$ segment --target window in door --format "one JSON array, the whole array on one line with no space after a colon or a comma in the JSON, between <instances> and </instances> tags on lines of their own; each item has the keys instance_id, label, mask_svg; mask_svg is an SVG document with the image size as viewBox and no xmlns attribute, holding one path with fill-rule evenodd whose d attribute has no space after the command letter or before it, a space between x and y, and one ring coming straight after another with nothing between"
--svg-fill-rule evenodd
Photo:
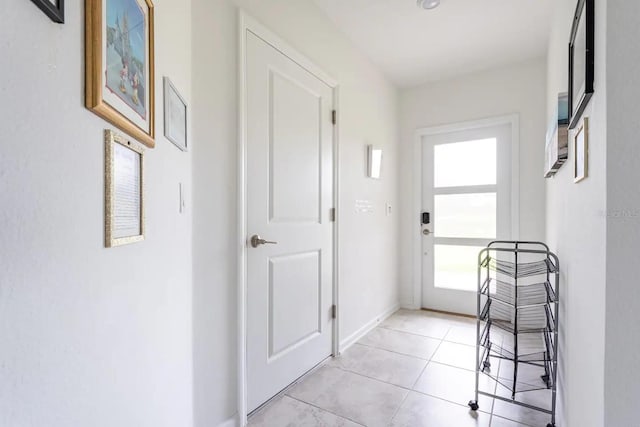
<instances>
[{"instance_id":1,"label":"window in door","mask_svg":"<svg viewBox=\"0 0 640 427\"><path fill-rule=\"evenodd\" d=\"M483 245L481 241L496 239L497 217L497 180L496 176L497 144L496 137L487 139L434 145L434 190L434 285L437 288L475 291L476 263L477 254Z\"/></svg>"}]
</instances>

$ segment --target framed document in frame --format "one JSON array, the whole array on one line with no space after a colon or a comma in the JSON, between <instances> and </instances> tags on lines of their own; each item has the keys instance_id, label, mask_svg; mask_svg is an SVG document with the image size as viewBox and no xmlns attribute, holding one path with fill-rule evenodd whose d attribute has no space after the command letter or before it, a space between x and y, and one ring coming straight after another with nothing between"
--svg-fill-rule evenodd
<instances>
[{"instance_id":1,"label":"framed document in frame","mask_svg":"<svg viewBox=\"0 0 640 427\"><path fill-rule=\"evenodd\" d=\"M577 183L588 177L588 158L589 136L589 121L588 117L585 117L582 125L578 130L574 138L574 182Z\"/></svg>"},{"instance_id":2,"label":"framed document in frame","mask_svg":"<svg viewBox=\"0 0 640 427\"><path fill-rule=\"evenodd\" d=\"M136 143L110 130L105 130L104 136L105 142L105 244L107 248L138 242L144 240L144 149Z\"/></svg>"},{"instance_id":3,"label":"framed document in frame","mask_svg":"<svg viewBox=\"0 0 640 427\"><path fill-rule=\"evenodd\" d=\"M171 141L178 148L183 151L187 151L187 105L185 100L179 93L171 81L168 77L164 77L164 131L165 137Z\"/></svg>"}]
</instances>

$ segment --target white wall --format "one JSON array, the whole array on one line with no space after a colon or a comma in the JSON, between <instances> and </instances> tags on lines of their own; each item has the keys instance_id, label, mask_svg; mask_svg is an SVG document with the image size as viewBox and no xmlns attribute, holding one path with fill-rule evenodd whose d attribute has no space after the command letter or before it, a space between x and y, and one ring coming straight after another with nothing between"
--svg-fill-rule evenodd
<instances>
[{"instance_id":1,"label":"white wall","mask_svg":"<svg viewBox=\"0 0 640 427\"><path fill-rule=\"evenodd\" d=\"M0 426L130 425L141 426L215 426L236 412L236 145L237 7L232 0L192 1L156 0L157 148L146 152L147 237L143 243L112 249L103 249L103 128L112 127L83 107L83 0L66 0L66 25L55 25L29 1L13 2L4 9L0 49L0 121L0 338ZM237 2L326 70L340 82L341 203L341 334L344 339L397 302L397 215L384 216L385 201L397 207L397 102L395 90L350 44L310 2L246 0ZM190 153L182 153L162 137L162 75L169 75L190 104L193 133ZM385 149L383 180L365 179L365 146L371 142ZM371 215L355 215L354 199L370 199L376 211ZM178 214L178 182L187 187L187 214Z\"/></svg>"},{"instance_id":2,"label":"white wall","mask_svg":"<svg viewBox=\"0 0 640 427\"><path fill-rule=\"evenodd\" d=\"M193 0L193 53L194 171L194 398L196 426L214 426L233 415L236 410L236 240L236 149L237 19L238 5L321 67L340 83L339 131L340 135L341 210L338 214L341 229L340 314L340 333L344 340L381 313L397 304L398 215L384 216L384 205L387 201L397 208L397 98L395 89L358 53L310 1L288 0ZM383 178L379 181L365 179L366 144L377 144L384 149ZM371 201L375 210L373 214L356 214L353 207L357 198Z\"/></svg>"},{"instance_id":3,"label":"white wall","mask_svg":"<svg viewBox=\"0 0 640 427\"><path fill-rule=\"evenodd\" d=\"M561 314L559 387L561 394L559 425L588 427L619 426L628 424L603 424L604 396L604 353L605 294L606 228L607 90L605 39L606 25L606 0L596 0L596 46L595 93L584 115L590 118L589 165L589 177L577 185L573 183L573 147L570 143L569 159L554 177L547 181L547 241L561 259ZM567 50L576 2L572 0L558 0L555 4L554 22L549 46L548 67L547 114L551 117L558 93L567 91L568 71ZM574 132L569 137L571 142Z\"/></svg>"},{"instance_id":4,"label":"white wall","mask_svg":"<svg viewBox=\"0 0 640 427\"><path fill-rule=\"evenodd\" d=\"M409 307L420 306L421 301L414 301L412 279L413 242L417 218L413 208L413 181L412 172L415 129L519 113L520 120L520 238L524 240L544 240L545 226L545 205L543 169L545 126L545 60L533 61L428 84L401 92L400 109L400 123L402 139L400 184L402 212L401 223L401 300L403 305Z\"/></svg>"},{"instance_id":5,"label":"white wall","mask_svg":"<svg viewBox=\"0 0 640 427\"><path fill-rule=\"evenodd\" d=\"M191 213L178 213L178 182L191 186L191 153L184 154L162 137L162 75L169 75L188 101L191 97L191 1L179 0L156 0L156 119L157 148L146 152L147 237L143 243L111 249L103 248L104 177L103 128L113 128L84 107L84 0L66 0L66 25L53 24L30 0L4 3L0 31L0 244L0 426L187 426L192 424L192 328Z\"/></svg>"},{"instance_id":6,"label":"white wall","mask_svg":"<svg viewBox=\"0 0 640 427\"><path fill-rule=\"evenodd\" d=\"M607 151L606 155L607 175L607 260L606 283L606 327L604 401L605 405L604 426L629 426L637 424L637 399L640 394L640 296L638 255L640 251L640 197L637 189L640 178L640 145L638 139L640 128L638 100L640 96L640 53L638 42L640 35L638 20L640 13L640 3L623 0L608 0L607 5L607 111Z\"/></svg>"},{"instance_id":7,"label":"white wall","mask_svg":"<svg viewBox=\"0 0 640 427\"><path fill-rule=\"evenodd\" d=\"M112 127L83 107L83 1L67 0L67 24L55 25L29 1L14 2L6 9L0 35L0 94L0 202L0 338L0 426L130 425L141 426L214 426L233 416L236 410L236 243L237 3L340 81L341 246L341 335L344 339L397 303L397 215L384 216L384 203L397 207L397 99L395 89L368 63L311 2L242 0L191 0L156 0L157 147L146 154L147 239L142 243L113 249L103 249L103 128ZM193 134L190 153L182 153L162 137L162 75L169 75L190 104ZM366 143L384 147L383 180L365 179ZM178 182L183 182L187 189L187 214L178 214ZM376 212L366 215L354 213L355 199L370 200Z\"/></svg>"}]
</instances>

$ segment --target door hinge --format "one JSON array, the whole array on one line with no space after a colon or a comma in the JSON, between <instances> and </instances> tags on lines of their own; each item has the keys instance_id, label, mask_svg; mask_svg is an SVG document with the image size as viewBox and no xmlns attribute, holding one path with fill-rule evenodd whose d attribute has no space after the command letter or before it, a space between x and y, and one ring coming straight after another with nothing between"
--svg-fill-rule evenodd
<instances>
[{"instance_id":1,"label":"door hinge","mask_svg":"<svg viewBox=\"0 0 640 427\"><path fill-rule=\"evenodd\" d=\"M335 222L336 220L336 210L335 208L331 208L330 211L330 220L331 222Z\"/></svg>"},{"instance_id":2,"label":"door hinge","mask_svg":"<svg viewBox=\"0 0 640 427\"><path fill-rule=\"evenodd\" d=\"M336 110L332 110L332 124L335 125L337 124L337 112Z\"/></svg>"},{"instance_id":3,"label":"door hinge","mask_svg":"<svg viewBox=\"0 0 640 427\"><path fill-rule=\"evenodd\" d=\"M337 317L337 307L334 303L331 308L331 317L332 319L336 319Z\"/></svg>"}]
</instances>

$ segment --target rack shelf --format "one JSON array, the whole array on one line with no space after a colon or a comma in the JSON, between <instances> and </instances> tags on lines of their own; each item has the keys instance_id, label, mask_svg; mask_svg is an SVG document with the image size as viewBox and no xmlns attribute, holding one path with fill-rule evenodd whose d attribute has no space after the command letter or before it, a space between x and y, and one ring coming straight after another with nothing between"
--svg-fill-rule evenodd
<instances>
[{"instance_id":1,"label":"rack shelf","mask_svg":"<svg viewBox=\"0 0 640 427\"><path fill-rule=\"evenodd\" d=\"M542 304L522 306L513 306L496 299L488 298L480 314L479 319L484 322L490 321L495 326L513 334L518 333L531 333L549 331L555 329L555 318L552 312L549 308L549 304Z\"/></svg>"},{"instance_id":2,"label":"rack shelf","mask_svg":"<svg viewBox=\"0 0 640 427\"><path fill-rule=\"evenodd\" d=\"M488 267L492 270L509 277L514 278L522 278L547 273L547 272L556 273L557 268L551 260L544 260L536 262L516 263L500 260L487 256L480 265L483 267Z\"/></svg>"},{"instance_id":3,"label":"rack shelf","mask_svg":"<svg viewBox=\"0 0 640 427\"><path fill-rule=\"evenodd\" d=\"M468 403L473 410L478 410L478 398L480 394L509 402L549 414L552 420L546 427L555 427L559 290L559 260L543 242L503 241L494 241L480 252L478 259L476 392L475 399ZM551 390L551 410L518 401L515 395L546 389ZM500 386L510 392L510 399L503 395L484 392L478 389L480 375L487 375L494 379ZM513 363L513 373L509 379L487 373L491 359L497 359ZM539 370L539 380L519 380L519 367L527 364L530 370Z\"/></svg>"},{"instance_id":4,"label":"rack shelf","mask_svg":"<svg viewBox=\"0 0 640 427\"><path fill-rule=\"evenodd\" d=\"M490 277L485 280L481 288L481 292L484 296L492 298L492 299L518 308L539 305L545 305L549 303L558 303L554 289L549 282L525 284L521 285L516 297L515 289L513 289L513 284Z\"/></svg>"},{"instance_id":5,"label":"rack shelf","mask_svg":"<svg viewBox=\"0 0 640 427\"><path fill-rule=\"evenodd\" d=\"M518 362L543 362L552 360L553 353L547 350L546 333L528 333L520 337L517 351L512 341L502 339L501 343L494 341L488 337L479 345L488 350L490 355L509 360L514 361L517 355Z\"/></svg>"}]
</instances>

